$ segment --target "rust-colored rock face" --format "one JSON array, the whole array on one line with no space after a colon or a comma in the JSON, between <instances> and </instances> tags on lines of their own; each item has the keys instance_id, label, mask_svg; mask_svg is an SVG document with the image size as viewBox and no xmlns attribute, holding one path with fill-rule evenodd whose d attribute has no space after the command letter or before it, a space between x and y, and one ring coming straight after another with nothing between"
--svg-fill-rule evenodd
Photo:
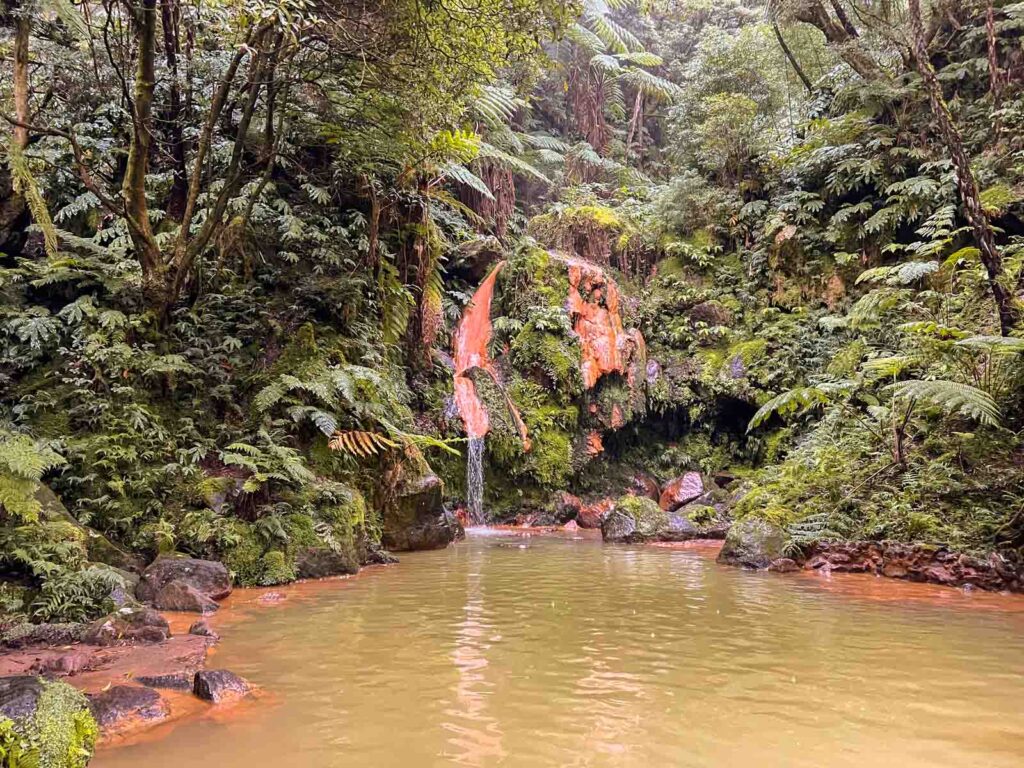
<instances>
[{"instance_id":1,"label":"rust-colored rock face","mask_svg":"<svg viewBox=\"0 0 1024 768\"><path fill-rule=\"evenodd\" d=\"M662 492L659 501L661 508L667 511L673 511L701 496L705 489L701 475L697 472L688 472L668 482Z\"/></svg>"},{"instance_id":2,"label":"rust-colored rock face","mask_svg":"<svg viewBox=\"0 0 1024 768\"><path fill-rule=\"evenodd\" d=\"M611 510L614 506L614 500L609 498L604 498L592 504L584 506L580 511L577 517L577 522L580 528L595 529L599 529L605 517Z\"/></svg>"},{"instance_id":3,"label":"rust-colored rock face","mask_svg":"<svg viewBox=\"0 0 1024 768\"><path fill-rule=\"evenodd\" d=\"M598 266L579 259L568 259L570 289L568 300L568 308L573 321L573 328L580 338L581 353L581 371L585 387L591 389L604 374L625 372L624 354L629 335L624 331L619 308L620 297L617 285Z\"/></svg>"},{"instance_id":4,"label":"rust-colored rock face","mask_svg":"<svg viewBox=\"0 0 1024 768\"><path fill-rule=\"evenodd\" d=\"M465 425L467 436L471 438L484 437L489 430L489 418L485 407L477 395L475 384L466 373L476 366L490 373L491 365L487 351L492 329L490 312L495 282L505 262L499 262L491 271L476 291L458 326L455 342L455 397L459 412Z\"/></svg>"},{"instance_id":5,"label":"rust-colored rock face","mask_svg":"<svg viewBox=\"0 0 1024 768\"><path fill-rule=\"evenodd\" d=\"M1018 563L1009 561L994 552L987 558L979 558L952 551L946 548L886 541L854 541L850 542L817 542L806 547L796 564L807 570L876 574L892 578L954 586L968 586L990 591L1024 591L1024 571Z\"/></svg>"},{"instance_id":6,"label":"rust-colored rock face","mask_svg":"<svg viewBox=\"0 0 1024 768\"><path fill-rule=\"evenodd\" d=\"M469 374L478 367L497 381L497 377L487 350L492 331L490 314L496 280L506 262L502 261L497 263L475 292L471 301L459 323L456 333L454 353L455 373L454 380L455 400L469 438L483 438L490 429L488 413L476 390L476 386ZM529 451L530 444L525 425L513 403L507 399L506 403L521 435L525 448Z\"/></svg>"}]
</instances>

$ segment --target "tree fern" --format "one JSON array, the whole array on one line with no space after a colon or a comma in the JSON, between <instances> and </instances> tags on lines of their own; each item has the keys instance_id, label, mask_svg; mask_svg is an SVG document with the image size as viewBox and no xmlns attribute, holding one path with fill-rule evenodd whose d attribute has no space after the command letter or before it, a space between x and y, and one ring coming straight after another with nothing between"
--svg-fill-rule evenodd
<instances>
[{"instance_id":1,"label":"tree fern","mask_svg":"<svg viewBox=\"0 0 1024 768\"><path fill-rule=\"evenodd\" d=\"M998 407L990 395L982 390L967 384L945 380L910 380L889 385L893 395L911 400L927 402L950 414L959 414L989 425L998 425L1000 421L1000 413Z\"/></svg>"},{"instance_id":2,"label":"tree fern","mask_svg":"<svg viewBox=\"0 0 1024 768\"><path fill-rule=\"evenodd\" d=\"M845 388L847 384L828 384L816 386L798 387L783 393L773 398L759 408L748 424L747 431L751 431L762 424L773 415L785 416L804 412L830 403L836 394Z\"/></svg>"},{"instance_id":3,"label":"tree fern","mask_svg":"<svg viewBox=\"0 0 1024 768\"><path fill-rule=\"evenodd\" d=\"M481 194L485 198L492 201L495 199L493 194L485 182L474 173L463 165L456 163L451 162L441 165L440 170L447 176L458 183L467 186Z\"/></svg>"}]
</instances>

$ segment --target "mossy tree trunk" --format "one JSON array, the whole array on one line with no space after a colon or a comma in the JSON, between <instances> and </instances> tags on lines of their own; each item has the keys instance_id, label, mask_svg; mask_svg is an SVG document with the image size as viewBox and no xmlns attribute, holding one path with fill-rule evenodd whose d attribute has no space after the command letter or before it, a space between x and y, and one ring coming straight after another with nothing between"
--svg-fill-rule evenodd
<instances>
[{"instance_id":1,"label":"mossy tree trunk","mask_svg":"<svg viewBox=\"0 0 1024 768\"><path fill-rule=\"evenodd\" d=\"M915 66L921 77L928 94L930 104L944 144L952 159L964 214L969 223L987 275L988 284L996 304L1001 334L1006 336L1016 327L1020 319L1020 312L1011 289L1007 285L1002 257L996 246L994 232L983 210L979 191L960 132L955 123L944 96L936 72L928 54L926 38L921 15L920 0L909 0L912 54Z\"/></svg>"}]
</instances>

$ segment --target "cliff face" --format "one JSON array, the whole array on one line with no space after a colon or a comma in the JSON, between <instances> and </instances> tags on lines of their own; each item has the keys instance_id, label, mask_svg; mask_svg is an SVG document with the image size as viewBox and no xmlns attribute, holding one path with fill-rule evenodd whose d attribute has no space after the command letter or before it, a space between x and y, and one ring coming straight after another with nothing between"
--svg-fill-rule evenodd
<instances>
[{"instance_id":1,"label":"cliff face","mask_svg":"<svg viewBox=\"0 0 1024 768\"><path fill-rule=\"evenodd\" d=\"M488 509L502 518L553 499L553 492L569 487L585 466L604 452L604 436L625 426L645 409L646 347L642 335L625 320L619 285L605 268L577 257L538 249L525 249L496 266L479 286L458 327L455 345L454 401L470 440L489 433L486 452Z\"/></svg>"}]
</instances>

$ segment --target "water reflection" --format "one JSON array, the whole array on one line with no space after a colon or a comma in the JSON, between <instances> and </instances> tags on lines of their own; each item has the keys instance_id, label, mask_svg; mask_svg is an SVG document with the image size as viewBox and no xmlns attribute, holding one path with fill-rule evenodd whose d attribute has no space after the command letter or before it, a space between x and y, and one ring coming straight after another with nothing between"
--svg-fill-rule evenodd
<instances>
[{"instance_id":1,"label":"water reflection","mask_svg":"<svg viewBox=\"0 0 1024 768\"><path fill-rule=\"evenodd\" d=\"M1024 692L1024 612L1020 601L896 584L790 577L721 568L700 551L606 546L589 538L541 538L492 532L441 552L407 554L398 567L368 573L295 603L288 601L229 628L213 663L242 673L274 693L276 704L224 722L181 725L163 741L106 752L94 764L100 768L176 768L200 755L220 768L390 766L617 766L631 768L670 766L799 768L880 766L1018 768L1024 751L1024 723L1018 711Z\"/></svg>"},{"instance_id":2,"label":"water reflection","mask_svg":"<svg viewBox=\"0 0 1024 768\"><path fill-rule=\"evenodd\" d=\"M457 672L457 682L455 686L455 705L445 710L446 720L441 726L450 733L446 754L456 765L486 766L488 758L499 759L506 757L506 753L502 746L502 734L497 720L487 713L487 699L495 687L487 679L487 653L494 628L488 619L481 573L483 550L472 552L466 571L466 593L462 620L458 622L454 648L450 658Z\"/></svg>"}]
</instances>

